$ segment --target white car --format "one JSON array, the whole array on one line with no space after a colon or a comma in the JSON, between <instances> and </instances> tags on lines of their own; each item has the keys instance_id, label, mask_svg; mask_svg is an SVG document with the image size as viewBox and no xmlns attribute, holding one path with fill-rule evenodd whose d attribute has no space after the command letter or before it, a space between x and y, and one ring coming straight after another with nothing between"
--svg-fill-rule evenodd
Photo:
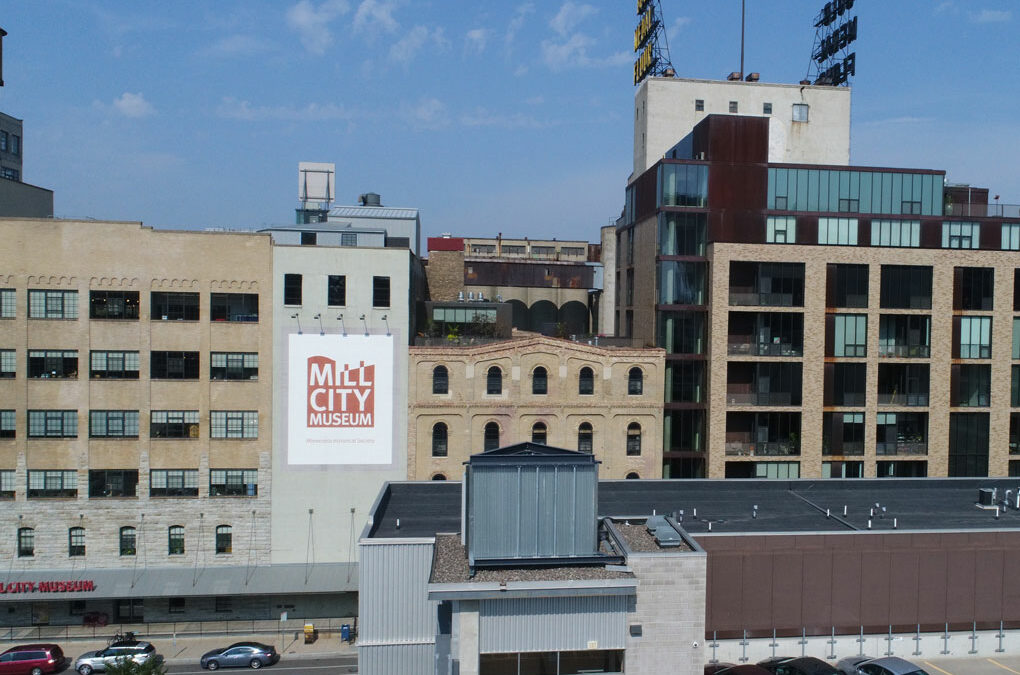
<instances>
[{"instance_id":1,"label":"white car","mask_svg":"<svg viewBox=\"0 0 1020 675\"><path fill-rule=\"evenodd\" d=\"M154 646L149 642L132 640L116 642L104 649L85 653L78 657L74 664L75 670L81 675L90 675L95 672L105 672L108 664L129 659L140 664L155 658L157 663L162 662L163 658L161 654L156 653Z\"/></svg>"}]
</instances>

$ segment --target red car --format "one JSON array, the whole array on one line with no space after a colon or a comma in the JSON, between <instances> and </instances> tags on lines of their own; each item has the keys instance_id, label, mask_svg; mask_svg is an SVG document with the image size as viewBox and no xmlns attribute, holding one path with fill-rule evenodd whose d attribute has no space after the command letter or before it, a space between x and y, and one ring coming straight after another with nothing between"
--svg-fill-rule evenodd
<instances>
[{"instance_id":1,"label":"red car","mask_svg":"<svg viewBox=\"0 0 1020 675\"><path fill-rule=\"evenodd\" d=\"M40 675L62 671L67 665L68 661L59 646L55 644L30 644L13 647L0 654L0 675Z\"/></svg>"}]
</instances>

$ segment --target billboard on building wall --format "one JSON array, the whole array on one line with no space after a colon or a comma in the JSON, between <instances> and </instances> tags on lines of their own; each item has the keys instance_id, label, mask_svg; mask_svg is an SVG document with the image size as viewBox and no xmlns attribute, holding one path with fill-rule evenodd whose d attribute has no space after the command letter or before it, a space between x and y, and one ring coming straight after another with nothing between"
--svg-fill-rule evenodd
<instances>
[{"instance_id":1,"label":"billboard on building wall","mask_svg":"<svg viewBox=\"0 0 1020 675\"><path fill-rule=\"evenodd\" d=\"M288 465L376 465L393 463L394 349L393 337L385 335L327 336L291 334L289 338L288 413Z\"/></svg>"}]
</instances>

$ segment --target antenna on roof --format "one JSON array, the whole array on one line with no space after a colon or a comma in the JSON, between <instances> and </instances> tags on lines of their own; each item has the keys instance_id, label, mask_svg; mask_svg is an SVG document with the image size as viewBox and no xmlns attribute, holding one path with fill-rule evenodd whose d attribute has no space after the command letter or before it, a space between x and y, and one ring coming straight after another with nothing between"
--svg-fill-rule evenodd
<instances>
[{"instance_id":1,"label":"antenna on roof","mask_svg":"<svg viewBox=\"0 0 1020 675\"><path fill-rule=\"evenodd\" d=\"M811 71L816 72L812 84L835 86L845 85L849 86L851 77L855 76L855 68L856 52L849 52L849 47L857 38L858 21L856 15L840 24L841 18L853 8L855 0L831 0L826 2L815 19L816 34L807 79L811 80Z\"/></svg>"},{"instance_id":2,"label":"antenna on roof","mask_svg":"<svg viewBox=\"0 0 1020 675\"><path fill-rule=\"evenodd\" d=\"M634 64L634 85L639 85L647 76L656 76L675 77L676 73L670 59L667 35L662 20L661 2L657 0L638 0L637 5L638 23L634 33L634 53L641 52Z\"/></svg>"}]
</instances>

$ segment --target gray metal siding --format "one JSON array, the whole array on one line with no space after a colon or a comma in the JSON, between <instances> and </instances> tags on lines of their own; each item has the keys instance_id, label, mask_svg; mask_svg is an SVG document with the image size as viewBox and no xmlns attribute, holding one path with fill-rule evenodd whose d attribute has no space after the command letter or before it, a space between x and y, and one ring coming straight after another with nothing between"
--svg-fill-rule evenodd
<instances>
[{"instance_id":1,"label":"gray metal siding","mask_svg":"<svg viewBox=\"0 0 1020 675\"><path fill-rule=\"evenodd\" d=\"M359 644L365 644L434 643L437 630L436 602L427 601L427 585L432 563L434 543L394 543L390 544L360 544Z\"/></svg>"},{"instance_id":2,"label":"gray metal siding","mask_svg":"<svg viewBox=\"0 0 1020 675\"><path fill-rule=\"evenodd\" d=\"M589 642L596 641L598 649L624 649L626 636L626 614L629 598L625 596L593 596L585 597L485 600L480 602L479 644L481 653L494 653L589 649Z\"/></svg>"},{"instance_id":3,"label":"gray metal siding","mask_svg":"<svg viewBox=\"0 0 1020 675\"><path fill-rule=\"evenodd\" d=\"M596 466L573 466L539 465L525 467L503 466L471 467L469 508L470 550L475 559L550 556L591 555L596 552Z\"/></svg>"},{"instance_id":4,"label":"gray metal siding","mask_svg":"<svg viewBox=\"0 0 1020 675\"><path fill-rule=\"evenodd\" d=\"M414 645L395 645L359 646L358 655L358 672L362 675L435 675L434 653L434 645L412 644Z\"/></svg>"}]
</instances>

